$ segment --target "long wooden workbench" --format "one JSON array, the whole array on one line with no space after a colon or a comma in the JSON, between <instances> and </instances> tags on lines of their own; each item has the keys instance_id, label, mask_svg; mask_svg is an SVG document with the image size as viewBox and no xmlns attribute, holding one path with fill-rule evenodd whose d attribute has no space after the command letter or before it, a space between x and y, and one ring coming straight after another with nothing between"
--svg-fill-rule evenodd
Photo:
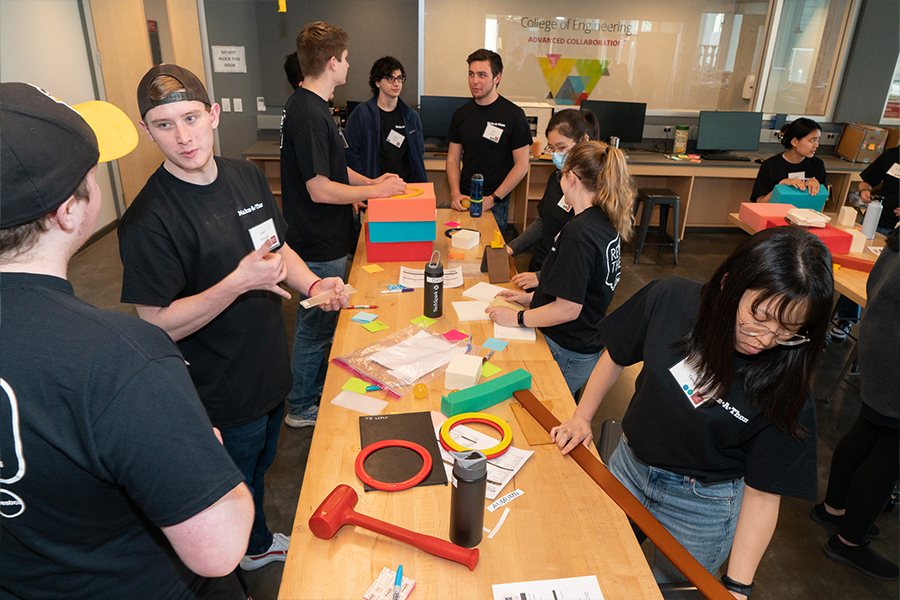
<instances>
[{"instance_id":1,"label":"long wooden workbench","mask_svg":"<svg viewBox=\"0 0 900 600\"><path fill-rule=\"evenodd\" d=\"M358 512L428 535L448 540L451 486L419 486L400 492L365 491L354 470L354 461L360 449L358 413L330 404L351 375L334 364L330 365L296 514L279 600L360 598L383 569L404 566L404 575L417 581L412 599L492 599L492 584L596 575L605 598L662 598L624 514L612 501L569 457L563 457L552 444L529 446L507 400L485 410L508 421L513 433L513 446L535 451L500 497L518 488L525 494L509 504L510 513L495 538L480 542L480 562L474 571L380 535L347 524L330 540L317 539L308 529L308 519L322 501L339 484L347 484L359 493ZM379 263L385 270L371 275L361 268L367 264L364 241L360 242L348 281L359 291L351 297L352 304L378 304L372 311L390 328L372 334L350 319L357 311L342 311L331 357L357 349L408 326L423 310L423 292L380 294L386 284L398 282L400 263ZM523 367L533 375L532 390L561 421L574 412L574 402L540 332L536 342L515 341L491 360L504 373ZM473 342L479 345L494 333L491 321L458 322L451 301L467 300L461 293L478 281L467 278L463 287L444 290L443 316L431 327L440 332L457 328L473 334ZM447 268L449 243L443 223L451 220L482 231L482 244L464 253L467 261L478 261L484 245L492 236L495 225L490 217L474 220L464 213L438 210L438 238L435 244ZM391 400L385 392L369 393L390 403L381 414L440 410L440 395L445 392L442 375L428 384L428 396L420 401L410 394ZM494 528L503 510L485 514L485 527ZM420 261L405 266L425 268Z\"/></svg>"}]
</instances>

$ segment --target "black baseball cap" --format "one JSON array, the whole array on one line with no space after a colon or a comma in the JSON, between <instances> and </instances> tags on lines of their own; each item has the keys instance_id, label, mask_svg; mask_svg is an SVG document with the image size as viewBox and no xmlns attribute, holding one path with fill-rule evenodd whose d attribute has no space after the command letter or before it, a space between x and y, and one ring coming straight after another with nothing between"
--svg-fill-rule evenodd
<instances>
[{"instance_id":1,"label":"black baseball cap","mask_svg":"<svg viewBox=\"0 0 900 600\"><path fill-rule=\"evenodd\" d=\"M0 205L0 228L7 228L28 222L48 214L56 209L72 195L90 170L100 162L108 162L128 154L138 144L138 135L133 123L119 108L107 102L95 101L69 106L38 87L25 83L1 83L0 88L0 182L2 186L2 201Z\"/></svg>"},{"instance_id":2,"label":"black baseball cap","mask_svg":"<svg viewBox=\"0 0 900 600\"><path fill-rule=\"evenodd\" d=\"M192 72L177 65L163 63L152 68L146 73L138 85L137 94L138 106L142 120L149 110L157 106L174 102L185 101L199 101L210 107L211 105L207 92L203 84ZM182 85L184 92L176 92L161 100L153 100L149 94L150 85L158 77L164 75L169 76L179 81Z\"/></svg>"}]
</instances>

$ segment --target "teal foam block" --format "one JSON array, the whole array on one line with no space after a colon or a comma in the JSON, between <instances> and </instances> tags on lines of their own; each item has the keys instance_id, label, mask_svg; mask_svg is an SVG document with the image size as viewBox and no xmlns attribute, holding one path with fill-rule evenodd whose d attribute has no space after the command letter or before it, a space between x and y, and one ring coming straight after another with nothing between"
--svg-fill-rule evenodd
<instances>
[{"instance_id":1,"label":"teal foam block","mask_svg":"<svg viewBox=\"0 0 900 600\"><path fill-rule=\"evenodd\" d=\"M436 237L436 221L417 221L399 222L369 222L369 229L370 242L375 243L416 242L434 241Z\"/></svg>"},{"instance_id":2,"label":"teal foam block","mask_svg":"<svg viewBox=\"0 0 900 600\"><path fill-rule=\"evenodd\" d=\"M770 197L770 203L775 204L790 204L797 208L811 209L817 211L822 211L828 198L828 191L826 186L820 185L819 191L814 197L807 191L798 189L785 184L780 184L775 186Z\"/></svg>"},{"instance_id":3,"label":"teal foam block","mask_svg":"<svg viewBox=\"0 0 900 600\"><path fill-rule=\"evenodd\" d=\"M450 417L467 412L477 412L512 397L514 392L531 388L532 378L530 373L521 368L509 373L466 389L454 392L442 396L441 411L445 416Z\"/></svg>"}]
</instances>

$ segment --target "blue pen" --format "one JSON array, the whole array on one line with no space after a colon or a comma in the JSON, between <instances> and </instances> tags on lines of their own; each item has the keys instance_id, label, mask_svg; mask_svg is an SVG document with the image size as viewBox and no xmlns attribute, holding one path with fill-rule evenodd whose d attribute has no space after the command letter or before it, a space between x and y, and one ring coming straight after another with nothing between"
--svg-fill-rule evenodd
<instances>
[{"instance_id":1,"label":"blue pen","mask_svg":"<svg viewBox=\"0 0 900 600\"><path fill-rule=\"evenodd\" d=\"M401 564L398 568L396 575L393 594L393 600L400 600L400 591L403 575L403 568Z\"/></svg>"}]
</instances>

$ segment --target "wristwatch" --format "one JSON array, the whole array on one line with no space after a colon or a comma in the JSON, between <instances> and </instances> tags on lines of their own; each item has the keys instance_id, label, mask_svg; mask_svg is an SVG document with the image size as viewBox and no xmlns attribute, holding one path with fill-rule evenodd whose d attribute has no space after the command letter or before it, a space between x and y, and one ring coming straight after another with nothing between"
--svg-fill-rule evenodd
<instances>
[{"instance_id":1,"label":"wristwatch","mask_svg":"<svg viewBox=\"0 0 900 600\"><path fill-rule=\"evenodd\" d=\"M500 203L500 198L497 197L496 194L492 193L489 197L491 198L495 205Z\"/></svg>"},{"instance_id":2,"label":"wristwatch","mask_svg":"<svg viewBox=\"0 0 900 600\"><path fill-rule=\"evenodd\" d=\"M524 323L524 317L525 309L518 311L517 316L517 323L519 327L527 327Z\"/></svg>"}]
</instances>

